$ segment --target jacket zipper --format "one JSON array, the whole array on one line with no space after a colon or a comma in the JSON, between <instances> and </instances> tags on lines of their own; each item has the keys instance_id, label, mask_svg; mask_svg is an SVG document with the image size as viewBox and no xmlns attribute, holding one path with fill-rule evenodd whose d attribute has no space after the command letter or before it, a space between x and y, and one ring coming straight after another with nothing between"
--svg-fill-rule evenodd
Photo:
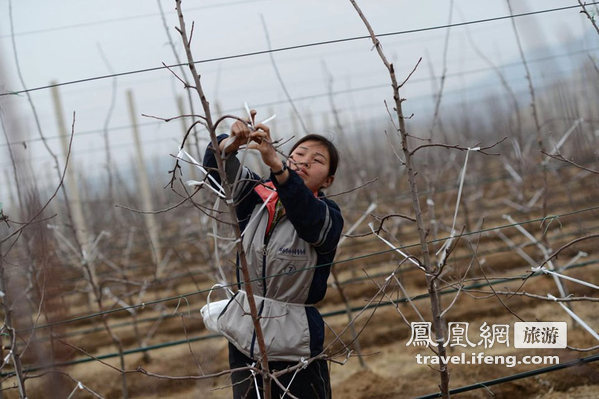
<instances>
[{"instance_id":1,"label":"jacket zipper","mask_svg":"<svg viewBox=\"0 0 599 399\"><path fill-rule=\"evenodd\" d=\"M266 234L263 242L262 261L262 271L263 297L266 297L266 266L267 246L274 231L279 222L286 216L282 215L279 219L275 221L271 228L269 233ZM250 358L254 359L253 358L256 338L256 334L255 329L252 336L250 351ZM263 310L264 301L262 301L258 314L259 318Z\"/></svg>"}]
</instances>

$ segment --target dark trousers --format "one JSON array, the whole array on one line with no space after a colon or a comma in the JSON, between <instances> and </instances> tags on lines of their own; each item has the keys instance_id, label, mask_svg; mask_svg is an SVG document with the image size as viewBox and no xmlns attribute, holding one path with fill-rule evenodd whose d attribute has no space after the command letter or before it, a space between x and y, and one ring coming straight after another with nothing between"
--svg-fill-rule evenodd
<instances>
[{"instance_id":1,"label":"dark trousers","mask_svg":"<svg viewBox=\"0 0 599 399\"><path fill-rule=\"evenodd\" d=\"M305 368L299 370L296 374L295 370L282 375L277 378L286 389L289 385L289 393L300 399L331 399L330 377L326 361L321 358L312 362ZM245 370L232 373L231 378L233 386L233 399L254 399L258 397L255 391L255 384L253 376L249 370ZM256 362L242 353L233 345L229 342L229 363L231 369L248 366ZM268 363L271 371L278 371L297 365L298 362L273 361ZM286 391L273 381L271 383L271 399L279 399ZM260 397L264 398L261 375L257 374L256 378L260 392ZM286 394L285 398L290 398ZM255 366L259 367L259 363Z\"/></svg>"}]
</instances>

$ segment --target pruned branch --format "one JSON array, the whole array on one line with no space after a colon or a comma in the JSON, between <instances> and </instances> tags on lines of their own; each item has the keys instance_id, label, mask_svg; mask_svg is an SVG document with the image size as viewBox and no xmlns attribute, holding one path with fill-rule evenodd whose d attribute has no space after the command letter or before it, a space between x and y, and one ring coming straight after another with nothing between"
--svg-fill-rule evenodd
<instances>
[{"instance_id":1,"label":"pruned branch","mask_svg":"<svg viewBox=\"0 0 599 399\"><path fill-rule=\"evenodd\" d=\"M188 84L185 80L181 78L168 66L163 62L162 61L162 65L175 76L176 79L183 83L184 89L192 88L196 88L195 87Z\"/></svg>"},{"instance_id":2,"label":"pruned branch","mask_svg":"<svg viewBox=\"0 0 599 399\"><path fill-rule=\"evenodd\" d=\"M492 290L492 292L481 290L469 289L468 292L476 292L485 294L489 294L489 296L494 296L501 295L510 297L513 296L523 296L542 300L550 302L580 302L584 301L589 302L599 302L599 298L589 297L575 297L571 296L563 298L550 298L545 295L531 294L533 293L518 291L500 291Z\"/></svg>"},{"instance_id":3,"label":"pruned branch","mask_svg":"<svg viewBox=\"0 0 599 399\"><path fill-rule=\"evenodd\" d=\"M185 118L191 118L189 117L195 118L199 118L205 120L205 118L201 115L194 114L190 114L178 115L170 118L166 118L147 114L142 113L141 115L144 117L160 120L166 122L171 122L169 121ZM201 123L203 122L198 122Z\"/></svg>"},{"instance_id":4,"label":"pruned branch","mask_svg":"<svg viewBox=\"0 0 599 399\"><path fill-rule=\"evenodd\" d=\"M420 64L421 60L422 62L422 57L419 57L419 58L417 62L411 71L401 84L399 84L398 88L402 88L407 82L411 77L417 69Z\"/></svg>"},{"instance_id":5,"label":"pruned branch","mask_svg":"<svg viewBox=\"0 0 599 399\"><path fill-rule=\"evenodd\" d=\"M587 10L586 6L586 2L582 2L581 0L577 0L580 5L582 9L580 13L584 14L589 20L595 29L598 34L599 34L599 27L596 20L596 15L591 15L591 13Z\"/></svg>"},{"instance_id":6,"label":"pruned branch","mask_svg":"<svg viewBox=\"0 0 599 399\"><path fill-rule=\"evenodd\" d=\"M170 175L171 173L171 178L165 187L170 186L171 188L172 189L176 180L177 176L176 172L181 170L181 168L179 164L179 160L177 159L173 168L169 173ZM200 121L195 121L188 129L184 137L180 146L180 150L184 149L185 142L193 129L197 124L201 124L205 126L206 126L204 122Z\"/></svg>"},{"instance_id":7,"label":"pruned branch","mask_svg":"<svg viewBox=\"0 0 599 399\"><path fill-rule=\"evenodd\" d=\"M197 187L192 194L188 196L176 204L166 208L159 210L151 211L153 210L140 210L128 207L124 205L116 204L115 203L115 207L122 208L136 213L143 214L156 214L165 213L177 208L182 205L189 200L191 200L194 195L200 191L201 187Z\"/></svg>"},{"instance_id":8,"label":"pruned branch","mask_svg":"<svg viewBox=\"0 0 599 399\"><path fill-rule=\"evenodd\" d=\"M209 374L199 375L176 376L172 376L155 373L149 371L140 366L134 371L152 377L160 379L173 380L201 380L213 378L234 373L234 372L251 370L258 371L255 367L250 366L232 369L225 370L218 372Z\"/></svg>"},{"instance_id":9,"label":"pruned branch","mask_svg":"<svg viewBox=\"0 0 599 399\"><path fill-rule=\"evenodd\" d=\"M459 145L451 145L439 143L424 144L417 147L410 152L410 155L414 155L415 152L424 148L431 147L440 147L448 149L456 149L462 151L468 151L474 148L478 148L477 152L487 155L499 156L499 153L489 153L485 151L495 147L507 139L507 137L505 137L493 144L485 147L479 147L476 145L473 147L466 147Z\"/></svg>"},{"instance_id":10,"label":"pruned branch","mask_svg":"<svg viewBox=\"0 0 599 399\"><path fill-rule=\"evenodd\" d=\"M552 259L556 257L565 249L579 242L589 239L595 238L599 238L599 234L593 234L586 236L577 238L569 242L561 247L543 261L544 262L539 265L539 267L541 267L547 263Z\"/></svg>"},{"instance_id":11,"label":"pruned branch","mask_svg":"<svg viewBox=\"0 0 599 399\"><path fill-rule=\"evenodd\" d=\"M275 61L272 49L270 38L265 20L262 14L260 16L268 47L269 51L269 57L277 78L286 97L293 110L301 125L305 133L308 133L308 129L305 124L302 117L295 104L285 84L281 74Z\"/></svg>"},{"instance_id":12,"label":"pruned branch","mask_svg":"<svg viewBox=\"0 0 599 399\"><path fill-rule=\"evenodd\" d=\"M572 165L578 168L589 172L595 174L599 174L599 171L588 168L565 158L559 153L554 154L550 154L544 151L542 151L543 154L553 159Z\"/></svg>"},{"instance_id":13,"label":"pruned branch","mask_svg":"<svg viewBox=\"0 0 599 399\"><path fill-rule=\"evenodd\" d=\"M327 198L330 198L347 194L357 190L359 190L365 187L378 181L378 177L375 178L370 180L355 187L342 192L331 194L327 194Z\"/></svg>"},{"instance_id":14,"label":"pruned branch","mask_svg":"<svg viewBox=\"0 0 599 399\"><path fill-rule=\"evenodd\" d=\"M374 215L372 216L379 221L379 226L375 229L374 230L376 234L381 234L379 233L383 230L383 226L386 221L392 218L399 218L407 220L414 223L416 222L416 219L406 215L395 213L393 214L389 214L382 217L378 217ZM365 234L368 235L373 234L372 232Z\"/></svg>"}]
</instances>

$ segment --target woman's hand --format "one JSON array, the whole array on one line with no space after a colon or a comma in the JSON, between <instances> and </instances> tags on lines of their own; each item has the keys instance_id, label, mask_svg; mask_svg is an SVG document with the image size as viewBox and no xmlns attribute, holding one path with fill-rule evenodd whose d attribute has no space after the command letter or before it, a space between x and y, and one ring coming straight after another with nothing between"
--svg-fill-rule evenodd
<instances>
[{"instance_id":1,"label":"woman's hand","mask_svg":"<svg viewBox=\"0 0 599 399\"><path fill-rule=\"evenodd\" d=\"M278 156L272 143L272 140L270 136L270 130L268 126L261 124L255 126L256 130L250 132L249 137L251 141L247 148L258 150L260 152L263 162L272 170L277 171L281 169L282 163Z\"/></svg>"},{"instance_id":2,"label":"woman's hand","mask_svg":"<svg viewBox=\"0 0 599 399\"><path fill-rule=\"evenodd\" d=\"M252 130L250 126L253 125L254 118L257 113L254 109L250 111L251 117L251 122L249 119L244 122L240 120L235 121L231 127L230 135L227 139L222 141L219 146L220 151L225 153L229 153L237 151L241 145L248 144Z\"/></svg>"},{"instance_id":3,"label":"woman's hand","mask_svg":"<svg viewBox=\"0 0 599 399\"><path fill-rule=\"evenodd\" d=\"M250 110L251 119L246 122L238 120L232 125L230 137L220 143L219 148L221 152L230 153L238 150L241 145L247 144L247 149L254 149L259 151L263 162L274 172L282 171L283 166L282 161L278 156L272 142L269 127L263 124L254 125L254 119L256 114L256 110ZM279 183L285 182L288 177L288 172L286 169L282 174L276 175L276 178Z\"/></svg>"}]
</instances>

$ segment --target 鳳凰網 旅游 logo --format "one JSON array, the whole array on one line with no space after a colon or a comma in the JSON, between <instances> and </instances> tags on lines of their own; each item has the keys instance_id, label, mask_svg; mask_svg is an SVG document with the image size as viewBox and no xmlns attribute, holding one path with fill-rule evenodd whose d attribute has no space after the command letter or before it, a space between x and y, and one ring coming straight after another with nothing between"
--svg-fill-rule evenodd
<instances>
[{"instance_id":1,"label":"\u9cf3\u51f0\u7db2 \u65c5\u6e38 logo","mask_svg":"<svg viewBox=\"0 0 599 399\"><path fill-rule=\"evenodd\" d=\"M518 365L551 365L561 363L558 355L525 354L515 353L506 349L511 347L516 348L565 348L567 344L567 322L516 322L513 326L509 324L489 324L485 322L480 326L478 334L469 330L470 326L469 322L448 322L441 338L432 332L432 322L411 322L411 335L406 345L421 348L442 346L456 349L463 348L459 353L452 352L445 355L424 355L419 353L414 356L418 365L458 364L465 365L503 365L507 367L514 367ZM497 347L500 351L479 351L480 349L489 350ZM471 350L469 355L464 352Z\"/></svg>"},{"instance_id":2,"label":"\u9cf3\u51f0\u7db2 \u65c5\u6e38 logo","mask_svg":"<svg viewBox=\"0 0 599 399\"><path fill-rule=\"evenodd\" d=\"M509 333L512 326L508 324L489 324L485 322L480 326L478 335L469 331L470 326L469 322L448 322L443 347L461 347L466 348L483 347L487 349L499 344L510 348L510 341L514 348L565 348L567 344L567 322L514 322L513 335ZM405 346L425 347L438 345L433 336L431 322L411 322L411 336Z\"/></svg>"}]
</instances>

